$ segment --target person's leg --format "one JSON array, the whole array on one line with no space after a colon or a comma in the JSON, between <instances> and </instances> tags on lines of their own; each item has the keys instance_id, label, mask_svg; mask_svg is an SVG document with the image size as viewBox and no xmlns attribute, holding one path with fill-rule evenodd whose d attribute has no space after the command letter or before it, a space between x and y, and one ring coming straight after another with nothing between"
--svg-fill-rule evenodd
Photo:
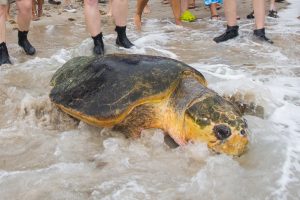
<instances>
[{"instance_id":1,"label":"person's leg","mask_svg":"<svg viewBox=\"0 0 300 200\"><path fill-rule=\"evenodd\" d=\"M189 2L188 0L181 0L181 7L180 20L183 21L188 22L192 22L196 20L196 16L192 15L194 14L190 12L188 8Z\"/></svg>"},{"instance_id":2,"label":"person's leg","mask_svg":"<svg viewBox=\"0 0 300 200\"><path fill-rule=\"evenodd\" d=\"M129 40L126 35L126 28L128 12L128 0L113 0L112 5L112 11L116 26L115 31L116 31L118 35L116 40L116 44L125 48L129 48L133 46L133 45Z\"/></svg>"},{"instance_id":3,"label":"person's leg","mask_svg":"<svg viewBox=\"0 0 300 200\"><path fill-rule=\"evenodd\" d=\"M181 0L181 14L187 10L188 10L188 6L189 4L188 0Z\"/></svg>"},{"instance_id":4,"label":"person's leg","mask_svg":"<svg viewBox=\"0 0 300 200\"><path fill-rule=\"evenodd\" d=\"M181 13L181 4L180 0L171 0L171 5L173 12L174 18L175 16L175 21L176 25L182 25L182 23L180 19Z\"/></svg>"},{"instance_id":5,"label":"person's leg","mask_svg":"<svg viewBox=\"0 0 300 200\"><path fill-rule=\"evenodd\" d=\"M101 26L100 14L98 8L98 0L84 0L84 10L85 20L88 31L93 39L94 43L94 50L93 48L94 53L100 55L104 54L104 46L102 37Z\"/></svg>"},{"instance_id":6,"label":"person's leg","mask_svg":"<svg viewBox=\"0 0 300 200\"><path fill-rule=\"evenodd\" d=\"M36 4L36 0L32 0L32 20L35 21L39 19L37 16Z\"/></svg>"},{"instance_id":7,"label":"person's leg","mask_svg":"<svg viewBox=\"0 0 300 200\"><path fill-rule=\"evenodd\" d=\"M44 0L38 0L38 17L41 17L43 13L43 6Z\"/></svg>"},{"instance_id":8,"label":"person's leg","mask_svg":"<svg viewBox=\"0 0 300 200\"><path fill-rule=\"evenodd\" d=\"M149 4L146 4L146 5L144 9L144 14L149 14L151 12Z\"/></svg>"},{"instance_id":9,"label":"person's leg","mask_svg":"<svg viewBox=\"0 0 300 200\"><path fill-rule=\"evenodd\" d=\"M1 2L4 4L0 4L0 66L3 64L11 64L11 61L10 61L8 52L6 44L6 28L5 24L6 22L6 18L7 2Z\"/></svg>"},{"instance_id":10,"label":"person's leg","mask_svg":"<svg viewBox=\"0 0 300 200\"><path fill-rule=\"evenodd\" d=\"M219 20L219 16L217 12L217 4L215 3L213 3L209 6L211 14L211 19L214 20Z\"/></svg>"},{"instance_id":11,"label":"person's leg","mask_svg":"<svg viewBox=\"0 0 300 200\"><path fill-rule=\"evenodd\" d=\"M256 29L259 29L264 28L265 15L265 11L264 2L263 0L253 0L253 6L254 10L255 20Z\"/></svg>"},{"instance_id":12,"label":"person's leg","mask_svg":"<svg viewBox=\"0 0 300 200\"><path fill-rule=\"evenodd\" d=\"M224 8L225 14L227 21L227 29L225 33L219 36L214 38L214 41L218 43L221 42L223 42L238 36L238 29L239 27L237 25L237 5L236 0L224 0Z\"/></svg>"},{"instance_id":13,"label":"person's leg","mask_svg":"<svg viewBox=\"0 0 300 200\"><path fill-rule=\"evenodd\" d=\"M277 18L279 17L277 13L277 9L275 4L275 0L270 0L270 7L268 16L270 17Z\"/></svg>"},{"instance_id":14,"label":"person's leg","mask_svg":"<svg viewBox=\"0 0 300 200\"><path fill-rule=\"evenodd\" d=\"M5 24L6 20L6 12L7 6L5 5L0 5L0 43L6 42L6 22Z\"/></svg>"},{"instance_id":15,"label":"person's leg","mask_svg":"<svg viewBox=\"0 0 300 200\"><path fill-rule=\"evenodd\" d=\"M108 16L112 16L112 0L109 0L109 2L107 10L107 14L106 15Z\"/></svg>"},{"instance_id":16,"label":"person's leg","mask_svg":"<svg viewBox=\"0 0 300 200\"><path fill-rule=\"evenodd\" d=\"M31 55L35 54L36 50L35 49L29 42L27 38L27 36L29 29L32 15L31 10L32 12L32 0L18 0L16 1L17 7L19 12L18 13L17 20L19 32L18 30L18 44L23 48L26 53L26 54Z\"/></svg>"},{"instance_id":17,"label":"person's leg","mask_svg":"<svg viewBox=\"0 0 300 200\"><path fill-rule=\"evenodd\" d=\"M224 10L227 21L227 25L230 26L236 26L237 24L237 1L235 0L224 0Z\"/></svg>"},{"instance_id":18,"label":"person's leg","mask_svg":"<svg viewBox=\"0 0 300 200\"><path fill-rule=\"evenodd\" d=\"M254 31L254 35L258 38L263 41L266 41L270 43L273 43L273 41L266 37L265 34L264 21L265 23L265 12L264 1L260 0L253 0L253 5L255 18L255 22L256 28Z\"/></svg>"},{"instance_id":19,"label":"person's leg","mask_svg":"<svg viewBox=\"0 0 300 200\"><path fill-rule=\"evenodd\" d=\"M276 0L270 0L270 10L276 10L275 1Z\"/></svg>"},{"instance_id":20,"label":"person's leg","mask_svg":"<svg viewBox=\"0 0 300 200\"><path fill-rule=\"evenodd\" d=\"M136 14L134 20L136 28L136 29L140 31L141 29L141 20L143 12L144 9L148 2L148 0L137 0L136 10Z\"/></svg>"},{"instance_id":21,"label":"person's leg","mask_svg":"<svg viewBox=\"0 0 300 200\"><path fill-rule=\"evenodd\" d=\"M6 7L6 21L9 21L14 19L10 16L10 5L9 3Z\"/></svg>"},{"instance_id":22,"label":"person's leg","mask_svg":"<svg viewBox=\"0 0 300 200\"><path fill-rule=\"evenodd\" d=\"M189 5L188 3L188 9L194 9L196 7L195 2L195 0L188 0Z\"/></svg>"},{"instance_id":23,"label":"person's leg","mask_svg":"<svg viewBox=\"0 0 300 200\"><path fill-rule=\"evenodd\" d=\"M71 0L64 0L63 5L64 5L63 8L64 11L73 13L77 11L72 4Z\"/></svg>"}]
</instances>

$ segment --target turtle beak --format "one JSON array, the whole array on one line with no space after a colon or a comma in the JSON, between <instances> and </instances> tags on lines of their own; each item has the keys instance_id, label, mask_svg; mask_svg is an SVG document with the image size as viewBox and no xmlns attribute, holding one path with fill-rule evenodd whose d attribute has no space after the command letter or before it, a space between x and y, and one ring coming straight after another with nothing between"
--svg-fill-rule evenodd
<instances>
[{"instance_id":1,"label":"turtle beak","mask_svg":"<svg viewBox=\"0 0 300 200\"><path fill-rule=\"evenodd\" d=\"M236 156L240 156L244 153L245 153L247 149L248 139L247 137L240 135L236 134L225 140L219 140L208 143L208 147L214 151L215 152L220 153L224 153L230 155Z\"/></svg>"}]
</instances>

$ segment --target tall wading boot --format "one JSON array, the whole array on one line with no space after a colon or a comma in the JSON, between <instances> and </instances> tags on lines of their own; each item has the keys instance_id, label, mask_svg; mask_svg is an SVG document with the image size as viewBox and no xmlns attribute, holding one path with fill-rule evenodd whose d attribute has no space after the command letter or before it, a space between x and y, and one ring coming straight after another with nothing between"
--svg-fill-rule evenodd
<instances>
[{"instance_id":1,"label":"tall wading boot","mask_svg":"<svg viewBox=\"0 0 300 200\"><path fill-rule=\"evenodd\" d=\"M115 31L116 31L118 36L117 35L116 44L119 46L126 48L132 48L130 47L134 46L129 40L126 35L126 26L122 27L118 26L116 26Z\"/></svg>"},{"instance_id":2,"label":"tall wading boot","mask_svg":"<svg viewBox=\"0 0 300 200\"><path fill-rule=\"evenodd\" d=\"M223 42L238 36L238 32L239 26L228 26L227 24L227 28L225 33L217 37L216 37L213 39L216 43Z\"/></svg>"},{"instance_id":3,"label":"tall wading boot","mask_svg":"<svg viewBox=\"0 0 300 200\"><path fill-rule=\"evenodd\" d=\"M93 52L97 55L104 55L104 49L103 36L101 31L97 36L93 37L92 38L94 42L94 47Z\"/></svg>"},{"instance_id":4,"label":"tall wading boot","mask_svg":"<svg viewBox=\"0 0 300 200\"><path fill-rule=\"evenodd\" d=\"M11 60L10 62L8 51L7 48L6 43L2 42L0 45L0 66L3 64L11 64Z\"/></svg>"},{"instance_id":5,"label":"tall wading boot","mask_svg":"<svg viewBox=\"0 0 300 200\"><path fill-rule=\"evenodd\" d=\"M256 37L257 38L262 41L265 41L271 44L273 44L273 41L265 36L265 28L261 28L263 29L258 29L254 30L254 34Z\"/></svg>"},{"instance_id":6,"label":"tall wading boot","mask_svg":"<svg viewBox=\"0 0 300 200\"><path fill-rule=\"evenodd\" d=\"M27 38L28 31L18 31L18 42L19 46L21 46L24 50L27 55L34 55L36 51L35 49L30 43Z\"/></svg>"}]
</instances>

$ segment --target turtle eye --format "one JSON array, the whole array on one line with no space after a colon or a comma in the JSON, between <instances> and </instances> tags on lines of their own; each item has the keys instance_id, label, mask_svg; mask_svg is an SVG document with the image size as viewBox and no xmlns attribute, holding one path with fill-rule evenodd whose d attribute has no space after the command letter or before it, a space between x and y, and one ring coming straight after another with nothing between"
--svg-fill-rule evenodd
<instances>
[{"instance_id":1,"label":"turtle eye","mask_svg":"<svg viewBox=\"0 0 300 200\"><path fill-rule=\"evenodd\" d=\"M241 135L244 136L246 135L246 132L243 128L240 132Z\"/></svg>"},{"instance_id":2,"label":"turtle eye","mask_svg":"<svg viewBox=\"0 0 300 200\"><path fill-rule=\"evenodd\" d=\"M222 140L223 140L227 138L231 135L231 131L229 127L225 125L216 125L215 127L214 125L213 131L217 139Z\"/></svg>"}]
</instances>

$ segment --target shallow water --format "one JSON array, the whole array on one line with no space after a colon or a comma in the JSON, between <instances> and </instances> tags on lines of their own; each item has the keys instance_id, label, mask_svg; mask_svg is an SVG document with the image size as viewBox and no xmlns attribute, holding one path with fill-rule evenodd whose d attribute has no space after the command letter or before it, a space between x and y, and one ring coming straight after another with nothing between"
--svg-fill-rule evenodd
<instances>
[{"instance_id":1,"label":"shallow water","mask_svg":"<svg viewBox=\"0 0 300 200\"><path fill-rule=\"evenodd\" d=\"M0 74L0 199L171 199L254 199L300 199L300 171L300 38L299 1L291 0L294 6L279 13L282 18L276 19L267 19L267 34L274 39L275 45L266 44L253 40L252 35L253 22L248 20L240 20L240 35L237 39L221 44L214 44L212 37L223 31L222 26L224 22L212 22L207 19L200 20L183 28L177 27L168 20L154 19L145 20L143 33L135 33L131 19L128 34L137 47L131 50L119 49L113 45L115 36L112 32L105 36L106 52L136 53L167 56L186 62L204 74L209 83L209 87L222 94L233 94L238 91L265 108L265 119L246 115L251 134L251 141L248 152L240 158L212 154L204 144L192 144L171 150L164 142L163 135L160 130L148 130L143 132L143 137L137 140L125 139L123 135L104 129L95 128L81 122L76 121L57 110L50 102L48 96L50 89L49 82L54 72L70 58L81 55L91 55L92 41L87 36L82 20L67 26L59 25L42 26L33 30L33 34L44 34L46 38L37 38L34 43L39 50L38 56L33 59L26 57L14 42L10 44L12 59L16 64L12 66L1 66ZM64 37L71 32L71 37Z\"/></svg>"}]
</instances>

